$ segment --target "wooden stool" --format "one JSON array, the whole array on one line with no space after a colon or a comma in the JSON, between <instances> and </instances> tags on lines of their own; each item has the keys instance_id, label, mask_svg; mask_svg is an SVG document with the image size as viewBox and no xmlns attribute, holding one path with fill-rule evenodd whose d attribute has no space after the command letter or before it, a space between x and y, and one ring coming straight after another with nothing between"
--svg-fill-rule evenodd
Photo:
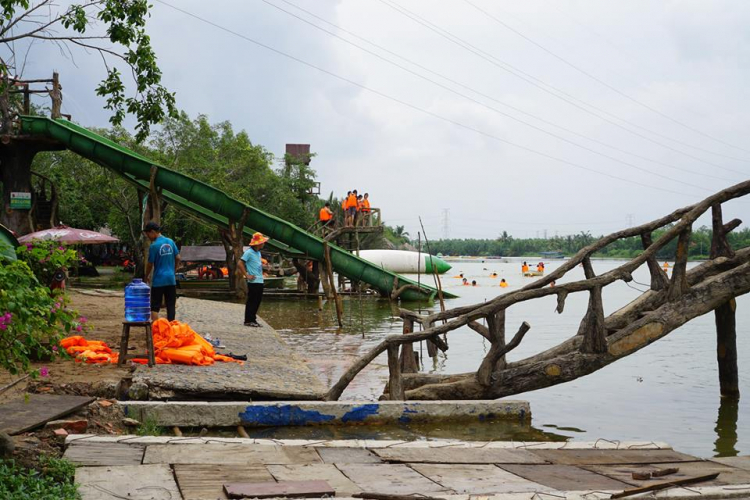
<instances>
[{"instance_id":1,"label":"wooden stool","mask_svg":"<svg viewBox=\"0 0 750 500\"><path fill-rule=\"evenodd\" d=\"M151 321L141 322L132 322L124 321L123 326L120 345L120 349L118 361L118 365L123 365L127 359L147 357L148 361L148 366L151 367L156 364L154 351ZM128 345L131 325L136 327L140 326L145 327L146 337L147 352L145 355L141 354L135 355L128 355Z\"/></svg>"}]
</instances>

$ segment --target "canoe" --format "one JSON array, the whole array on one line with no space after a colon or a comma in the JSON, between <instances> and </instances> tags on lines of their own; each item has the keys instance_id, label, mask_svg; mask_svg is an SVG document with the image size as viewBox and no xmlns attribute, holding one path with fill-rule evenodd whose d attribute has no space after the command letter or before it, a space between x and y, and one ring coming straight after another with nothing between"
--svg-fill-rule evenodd
<instances>
[{"instance_id":1,"label":"canoe","mask_svg":"<svg viewBox=\"0 0 750 500\"><path fill-rule=\"evenodd\" d=\"M363 250L358 253L360 257L388 271L396 273L415 274L419 272L432 274L434 265L438 274L442 274L451 269L451 265L438 257L423 253L400 250Z\"/></svg>"},{"instance_id":2,"label":"canoe","mask_svg":"<svg viewBox=\"0 0 750 500\"><path fill-rule=\"evenodd\" d=\"M524 272L523 275L525 277L537 277L542 276L544 275L544 271L526 271L528 272Z\"/></svg>"}]
</instances>

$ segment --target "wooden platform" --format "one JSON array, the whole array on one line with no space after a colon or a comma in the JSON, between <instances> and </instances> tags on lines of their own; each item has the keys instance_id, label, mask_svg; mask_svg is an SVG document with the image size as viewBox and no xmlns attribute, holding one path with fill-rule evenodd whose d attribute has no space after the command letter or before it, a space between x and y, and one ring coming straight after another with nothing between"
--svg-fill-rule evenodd
<instances>
[{"instance_id":1,"label":"wooden platform","mask_svg":"<svg viewBox=\"0 0 750 500\"><path fill-rule=\"evenodd\" d=\"M457 500L468 495L480 495L529 499L545 496L564 498L607 498L609 494L649 484L654 481L632 479L632 472L678 467L680 472L658 480L690 478L718 472L716 480L668 491L669 498L735 498L750 494L750 457L708 460L677 452L664 445L648 443L526 443L433 441L419 442L380 441L322 441L213 438L186 438L88 435L68 437L65 457L78 464L76 480L81 486L82 500L120 498L163 498L191 500L227 498L223 486L233 485L258 494L283 490L288 487L309 491L316 484L328 484L340 498L364 492L392 495L423 495Z\"/></svg>"},{"instance_id":2,"label":"wooden platform","mask_svg":"<svg viewBox=\"0 0 750 500\"><path fill-rule=\"evenodd\" d=\"M50 395L29 394L28 396L0 405L0 431L5 432L10 435L19 434L42 426L46 423L72 413L92 402L95 398L84 396Z\"/></svg>"}]
</instances>

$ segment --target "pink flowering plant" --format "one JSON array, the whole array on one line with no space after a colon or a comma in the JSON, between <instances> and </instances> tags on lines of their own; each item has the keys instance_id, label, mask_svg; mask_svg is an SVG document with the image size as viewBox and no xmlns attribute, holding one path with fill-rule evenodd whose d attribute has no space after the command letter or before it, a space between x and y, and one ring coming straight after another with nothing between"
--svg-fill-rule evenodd
<instances>
[{"instance_id":1,"label":"pink flowering plant","mask_svg":"<svg viewBox=\"0 0 750 500\"><path fill-rule=\"evenodd\" d=\"M69 268L75 262L76 256L76 251L57 242L48 240L36 241L22 245L16 249L17 257L28 264L34 274L41 283L48 286L52 283L52 278L57 270Z\"/></svg>"},{"instance_id":2,"label":"pink flowering plant","mask_svg":"<svg viewBox=\"0 0 750 500\"><path fill-rule=\"evenodd\" d=\"M61 291L53 292L39 281L28 264L22 260L12 261L0 259L0 368L4 368L13 374L29 371L30 359L61 354L61 349L53 350L52 346L57 345L62 337L77 331L80 325L83 331L83 325L78 314L67 307L67 299Z\"/></svg>"}]
</instances>

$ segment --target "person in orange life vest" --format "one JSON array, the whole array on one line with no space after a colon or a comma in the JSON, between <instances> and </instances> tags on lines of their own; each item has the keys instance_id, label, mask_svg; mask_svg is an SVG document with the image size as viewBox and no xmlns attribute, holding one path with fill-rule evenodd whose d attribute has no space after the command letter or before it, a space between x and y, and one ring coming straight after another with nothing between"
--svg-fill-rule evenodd
<instances>
[{"instance_id":1,"label":"person in orange life vest","mask_svg":"<svg viewBox=\"0 0 750 500\"><path fill-rule=\"evenodd\" d=\"M522 273L526 273L529 271L529 267L526 261L524 261L522 265Z\"/></svg>"},{"instance_id":2,"label":"person in orange life vest","mask_svg":"<svg viewBox=\"0 0 750 500\"><path fill-rule=\"evenodd\" d=\"M356 216L357 206L357 190L355 189L348 195L347 202L347 217L348 221L347 225L350 227L354 225Z\"/></svg>"},{"instance_id":3,"label":"person in orange life vest","mask_svg":"<svg viewBox=\"0 0 750 500\"><path fill-rule=\"evenodd\" d=\"M362 220L363 215L362 211L363 205L363 196L359 195L357 198L356 216L355 225L362 225Z\"/></svg>"},{"instance_id":4,"label":"person in orange life vest","mask_svg":"<svg viewBox=\"0 0 750 500\"><path fill-rule=\"evenodd\" d=\"M326 202L324 207L320 209L319 216L319 220L322 226L325 227L333 225L334 216L333 212L330 207L330 203Z\"/></svg>"},{"instance_id":5,"label":"person in orange life vest","mask_svg":"<svg viewBox=\"0 0 750 500\"><path fill-rule=\"evenodd\" d=\"M508 285L508 284L504 278L502 278L500 283L499 286L504 288L509 286Z\"/></svg>"},{"instance_id":6,"label":"person in orange life vest","mask_svg":"<svg viewBox=\"0 0 750 500\"><path fill-rule=\"evenodd\" d=\"M346 197L345 196L343 200L341 205L344 216L344 226L348 226L348 208L349 198L351 194L351 191L348 191Z\"/></svg>"},{"instance_id":7,"label":"person in orange life vest","mask_svg":"<svg viewBox=\"0 0 750 500\"><path fill-rule=\"evenodd\" d=\"M471 286L478 286L476 280L474 280L471 282Z\"/></svg>"},{"instance_id":8,"label":"person in orange life vest","mask_svg":"<svg viewBox=\"0 0 750 500\"><path fill-rule=\"evenodd\" d=\"M470 286L470 283L469 283L467 278L463 278L462 280L462 284L465 286Z\"/></svg>"},{"instance_id":9,"label":"person in orange life vest","mask_svg":"<svg viewBox=\"0 0 750 500\"><path fill-rule=\"evenodd\" d=\"M370 218L371 214L371 208L369 198L369 194L365 193L362 203L362 207L361 211L363 216L363 225L369 225Z\"/></svg>"}]
</instances>

